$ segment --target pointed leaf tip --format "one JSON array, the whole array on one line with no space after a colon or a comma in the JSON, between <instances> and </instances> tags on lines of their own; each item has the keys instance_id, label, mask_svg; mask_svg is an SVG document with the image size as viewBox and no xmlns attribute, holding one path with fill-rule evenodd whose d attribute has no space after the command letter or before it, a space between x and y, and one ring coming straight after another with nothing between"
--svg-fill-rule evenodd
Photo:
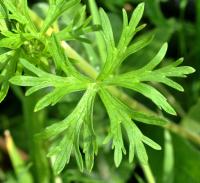
<instances>
[{"instance_id":1,"label":"pointed leaf tip","mask_svg":"<svg viewBox=\"0 0 200 183\"><path fill-rule=\"evenodd\" d=\"M139 4L138 7L144 8L145 7L145 3L143 2Z\"/></svg>"}]
</instances>

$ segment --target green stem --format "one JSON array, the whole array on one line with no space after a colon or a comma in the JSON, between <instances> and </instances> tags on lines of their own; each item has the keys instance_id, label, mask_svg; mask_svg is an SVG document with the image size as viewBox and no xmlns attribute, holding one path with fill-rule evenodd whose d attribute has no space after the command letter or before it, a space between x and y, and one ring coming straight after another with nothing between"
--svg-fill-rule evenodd
<instances>
[{"instance_id":1,"label":"green stem","mask_svg":"<svg viewBox=\"0 0 200 183\"><path fill-rule=\"evenodd\" d=\"M42 130L43 130L44 114L44 110L36 113L32 111L34 111L35 101L37 101L37 97L34 95L29 97L25 97L22 104L23 104L23 109L25 125L26 130L27 134L28 144L30 157L32 164L32 170L35 178L35 182L40 183L49 183L50 181L49 163L48 162L43 144L42 143L39 139L35 140L35 134L36 134Z\"/></svg>"},{"instance_id":2,"label":"green stem","mask_svg":"<svg viewBox=\"0 0 200 183\"><path fill-rule=\"evenodd\" d=\"M23 93L21 88L18 86L16 86L12 85L11 88L15 95L21 102L22 104L24 101L24 93Z\"/></svg>"},{"instance_id":3,"label":"green stem","mask_svg":"<svg viewBox=\"0 0 200 183\"><path fill-rule=\"evenodd\" d=\"M150 167L148 163L147 165L142 165L142 168L148 183L155 183L155 179L152 172Z\"/></svg>"}]
</instances>

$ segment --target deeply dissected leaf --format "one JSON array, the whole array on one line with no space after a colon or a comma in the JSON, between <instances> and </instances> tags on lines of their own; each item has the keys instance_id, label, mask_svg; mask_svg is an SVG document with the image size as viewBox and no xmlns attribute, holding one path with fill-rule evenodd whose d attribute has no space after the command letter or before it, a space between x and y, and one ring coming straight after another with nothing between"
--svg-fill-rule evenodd
<instances>
[{"instance_id":1,"label":"deeply dissected leaf","mask_svg":"<svg viewBox=\"0 0 200 183\"><path fill-rule=\"evenodd\" d=\"M108 17L103 9L101 9L100 12L100 14L102 26L103 32L106 34L103 34L105 38L105 42L108 50L108 54L110 53L109 51L113 51L115 47L115 43L113 33L111 24Z\"/></svg>"},{"instance_id":2,"label":"deeply dissected leaf","mask_svg":"<svg viewBox=\"0 0 200 183\"><path fill-rule=\"evenodd\" d=\"M14 51L9 51L0 55L0 70L4 69L6 65L8 62L9 58L13 56L14 55Z\"/></svg>"},{"instance_id":3,"label":"deeply dissected leaf","mask_svg":"<svg viewBox=\"0 0 200 183\"><path fill-rule=\"evenodd\" d=\"M31 94L41 89L49 87L53 87L54 89L53 91L47 94L42 98L38 101L35 107L35 111L36 111L40 110L49 105L54 105L67 94L77 91L80 91L86 89L87 87L88 82L84 82L79 80L74 77L66 77L56 76L52 74L48 73L45 72L31 64L27 61L23 59L21 59L21 63L22 63L24 67L31 71L39 77L27 76L15 76L9 81L13 84L21 86L31 86L31 87L27 92L27 94Z\"/></svg>"},{"instance_id":4,"label":"deeply dissected leaf","mask_svg":"<svg viewBox=\"0 0 200 183\"><path fill-rule=\"evenodd\" d=\"M96 39L98 43L97 46L98 46L99 54L101 58L101 62L104 62L106 59L106 52L104 42L103 35L99 32L95 32ZM92 16L93 23L98 25L99 24L100 26L100 16L96 2L92 0L90 0L88 1L90 8L90 9Z\"/></svg>"},{"instance_id":5,"label":"deeply dissected leaf","mask_svg":"<svg viewBox=\"0 0 200 183\"><path fill-rule=\"evenodd\" d=\"M142 16L144 9L144 4L142 3L138 5L134 11L130 20L128 24L128 22L127 15L125 11L123 11L123 16L124 22L121 37L117 46L115 46L115 42L114 40L112 28L108 17L104 11L100 9L100 15L103 32L103 36L105 40L105 43L107 51L107 56L105 64L104 64L103 68L98 77L99 80L103 80L111 74L116 71L124 60L125 57L130 54L133 50L132 46L130 47L128 51L127 52L128 45L129 47L130 42L134 36L138 31L137 28L136 28ZM136 48L135 51L138 51L148 44L150 41L146 40L145 44L144 41L141 46L137 46L137 50Z\"/></svg>"},{"instance_id":6,"label":"deeply dissected leaf","mask_svg":"<svg viewBox=\"0 0 200 183\"><path fill-rule=\"evenodd\" d=\"M4 1L3 3L7 9L7 18L11 20L15 20L21 24L26 26L26 27L30 32L34 33L36 32L36 28L29 15L28 9L27 0L21 0L17 2L13 1Z\"/></svg>"},{"instance_id":7,"label":"deeply dissected leaf","mask_svg":"<svg viewBox=\"0 0 200 183\"><path fill-rule=\"evenodd\" d=\"M51 54L55 64L57 70L60 71L62 70L67 76L72 76L83 81L88 82L90 79L79 72L76 69L69 60L65 54L64 50L63 49L60 44L60 42L56 35L54 34L52 34L52 35L49 42L49 48L50 54Z\"/></svg>"},{"instance_id":8,"label":"deeply dissected leaf","mask_svg":"<svg viewBox=\"0 0 200 183\"><path fill-rule=\"evenodd\" d=\"M125 46L129 46L128 45L132 39L134 35L137 31L137 27L142 17L144 10L144 3L140 3L135 9L134 12L133 12L131 17L129 23L128 22L126 17L127 17L125 10L123 13L123 18L124 22L122 34L118 45L118 49L121 50L119 49L124 49Z\"/></svg>"},{"instance_id":9,"label":"deeply dissected leaf","mask_svg":"<svg viewBox=\"0 0 200 183\"><path fill-rule=\"evenodd\" d=\"M51 3L48 11L47 16L44 22L43 26L41 30L42 33L45 33L47 30L61 14L65 11L77 5L80 1L81 0L71 0L67 1L63 0L57 0Z\"/></svg>"},{"instance_id":10,"label":"deeply dissected leaf","mask_svg":"<svg viewBox=\"0 0 200 183\"><path fill-rule=\"evenodd\" d=\"M167 85L180 91L184 91L181 85L180 85L169 77L185 77L186 75L194 72L194 69L188 66L184 66L176 67L182 62L182 58L177 61L173 63L158 69L154 68L161 62L165 55L167 50L167 44L165 43L161 48L154 58L146 65L142 68L134 71L132 71L110 78L106 81L104 82L111 84L115 84L119 86L131 89L140 93L150 99L160 108L166 111L166 112L174 115L176 113L172 107L168 103L166 98L157 90L153 87L143 82L149 81L152 82L158 82L163 83Z\"/></svg>"},{"instance_id":11,"label":"deeply dissected leaf","mask_svg":"<svg viewBox=\"0 0 200 183\"><path fill-rule=\"evenodd\" d=\"M154 142L150 139L142 134L138 127L135 125L131 118L131 111L122 103L117 99L112 96L111 96L109 92L102 88L101 89L99 93L99 94L105 106L109 116L110 120L110 131L108 136L105 142L112 140L112 146L114 149L114 158L116 166L117 166L121 163L122 157L122 152L126 153L122 136L122 128L124 128L127 134L129 141L129 162L133 162L134 154L136 153L141 163L147 163L148 158L147 155L143 142L148 145L157 150L160 150L161 148L158 144Z\"/></svg>"},{"instance_id":12,"label":"deeply dissected leaf","mask_svg":"<svg viewBox=\"0 0 200 183\"><path fill-rule=\"evenodd\" d=\"M124 85L120 85L122 86L136 91L140 93L148 98L149 98L160 108L164 110L170 114L175 115L176 113L172 107L168 103L166 98L158 91L154 88L146 84L140 83L136 83L132 85L127 83L122 84Z\"/></svg>"},{"instance_id":13,"label":"deeply dissected leaf","mask_svg":"<svg viewBox=\"0 0 200 183\"><path fill-rule=\"evenodd\" d=\"M36 35L35 35L28 33L17 33L19 32L14 33L10 31L2 31L1 34L6 37L3 37L0 41L0 47L6 48L10 48L10 49L14 50L19 48L27 42L28 42L32 39L33 39L38 36Z\"/></svg>"},{"instance_id":14,"label":"deeply dissected leaf","mask_svg":"<svg viewBox=\"0 0 200 183\"><path fill-rule=\"evenodd\" d=\"M18 11L13 2L14 1L5 1L2 3L4 3L6 7L11 13L9 16L10 19L14 19L23 24L27 24L28 22L26 18L22 13Z\"/></svg>"},{"instance_id":15,"label":"deeply dissected leaf","mask_svg":"<svg viewBox=\"0 0 200 183\"><path fill-rule=\"evenodd\" d=\"M55 148L52 149L53 153L50 152L51 155L56 155L56 159L54 163L54 173L59 174L62 170L67 162L68 164L73 148L74 150L76 159L79 166L80 170L83 170L83 166L82 159L79 148L80 144L80 140L79 137L83 128L84 133L83 145L83 151L85 156L86 167L90 172L93 166L94 156L97 152L97 144L95 138L95 134L93 128L92 114L95 96L97 91L94 84L90 85L78 104L74 110L67 118L62 121L51 126L46 128L47 129L38 136L46 139L50 138L55 137L62 134L64 136L60 142L57 146L59 147L57 151L54 151Z\"/></svg>"},{"instance_id":16,"label":"deeply dissected leaf","mask_svg":"<svg viewBox=\"0 0 200 183\"><path fill-rule=\"evenodd\" d=\"M98 24L91 25L91 17L86 18L86 8L84 5L75 15L73 19L74 20L71 20L66 27L57 33L56 34L56 38L57 36L58 40L63 40L67 41L72 40L78 40L82 42L91 43L90 39L88 39L86 35L89 33L93 32L98 31L102 28L101 27L98 22Z\"/></svg>"},{"instance_id":17,"label":"deeply dissected leaf","mask_svg":"<svg viewBox=\"0 0 200 183\"><path fill-rule=\"evenodd\" d=\"M0 71L0 101L1 103L6 96L9 89L9 80L14 74L16 70L17 61L18 57L17 53L14 52L14 51L10 51L0 56L0 62L2 67Z\"/></svg>"},{"instance_id":18,"label":"deeply dissected leaf","mask_svg":"<svg viewBox=\"0 0 200 183\"><path fill-rule=\"evenodd\" d=\"M60 70L62 67L63 69L66 73L67 75L68 73L68 69L65 69L66 67L65 63L63 62L67 59L64 53L64 51L63 51L59 42L54 34L52 34L49 45L49 51L51 54L54 60L55 65L58 70Z\"/></svg>"},{"instance_id":19,"label":"deeply dissected leaf","mask_svg":"<svg viewBox=\"0 0 200 183\"><path fill-rule=\"evenodd\" d=\"M14 1L6 1L5 5L9 11L1 15L4 19L7 16L8 21L16 21L14 30L5 29L6 22L5 21L0 33L4 36L0 41L0 46L19 51L19 55L28 59L29 57L25 50L27 45L31 45L31 49L36 52L43 51L46 58L42 58L32 54L30 61L24 59L20 59L21 72L15 72L18 61L18 56L14 59L5 54L0 56L1 75L0 79L1 83L0 99L4 99L9 87L9 81L14 85L29 87L25 95L29 95L42 89L47 89L41 94L45 95L36 102L35 111L40 110L50 105L55 105L67 94L85 90L85 92L73 111L63 120L48 127L38 135L38 138L53 141L53 145L49 150L48 156L54 156L53 169L56 175L62 171L70 160L71 154L74 154L78 166L81 172L85 169L82 156L84 156L86 169L90 172L94 164L94 157L98 150L95 131L93 125L93 107L96 94L98 93L105 106L107 112L110 119L110 129L104 143L112 142L112 147L114 150L114 161L116 166L119 166L126 151L126 147L124 133L125 131L129 144L129 162L132 162L136 153L139 160L142 164L146 164L148 160L145 144L157 150L162 149L159 145L143 134L136 125L136 121L152 125L166 125L168 121L156 115L148 115L144 113L132 110L118 99L113 96L107 88L111 85L119 86L131 89L142 94L150 99L160 108L171 114L175 114L174 110L168 103L165 97L157 90L147 82L158 82L163 83L178 90L183 91L183 87L171 79L171 77L183 77L195 71L191 67L183 66L177 67L181 64L182 59L163 67L156 69L163 59L167 51L167 43L164 44L156 55L150 62L140 69L122 74L116 74L120 66L128 56L140 50L149 44L152 39L152 34L142 37L132 42L132 40L137 33L145 27L145 24L138 26L144 11L144 3L137 5L129 21L126 11L123 9L123 29L118 43L115 42L113 30L109 19L103 8L99 12L93 7L93 13L97 22L101 25L102 29L97 25L90 25L91 16L85 19L86 15L85 7L79 10L74 17L64 29L49 36L45 34L50 27L54 27L54 23L63 13L79 4L81 0L49 0L50 6L45 20L39 34L29 18L27 0L20 0L19 4L23 7L21 12ZM73 66L62 48L60 41L77 40L80 42L91 42L85 35L88 33L101 30L102 36L98 36L102 43L103 36L105 45L101 45L101 54L102 63L105 63L97 78L89 78L85 76ZM29 41L35 38L38 39L44 39L44 50L38 49L38 45L33 42L33 47ZM44 71L40 63L44 62L49 67ZM102 54L102 51L106 47L106 52ZM40 59L35 63L34 59Z\"/></svg>"}]
</instances>

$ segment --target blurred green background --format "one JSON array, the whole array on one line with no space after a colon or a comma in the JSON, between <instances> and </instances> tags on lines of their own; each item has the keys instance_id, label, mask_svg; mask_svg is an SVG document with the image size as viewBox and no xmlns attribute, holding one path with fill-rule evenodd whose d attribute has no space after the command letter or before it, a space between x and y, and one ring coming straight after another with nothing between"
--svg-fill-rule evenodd
<instances>
[{"instance_id":1,"label":"blurred green background","mask_svg":"<svg viewBox=\"0 0 200 183\"><path fill-rule=\"evenodd\" d=\"M145 13L142 22L148 24L142 33L135 38L139 40L141 36L154 33L155 35L154 40L145 48L129 57L123 66L121 72L129 70L131 68L138 68L147 63L154 55L164 42L169 42L169 48L166 58L162 64L172 62L180 57L184 57L184 65L188 65L195 68L196 72L184 80L179 80L184 87L185 92L181 93L160 85L156 85L167 97L169 101L178 113L177 117L167 116L167 117L193 133L200 135L200 36L200 0L144 0L145 4ZM149 156L149 163L157 183L200 183L200 146L188 141L179 136L159 128L140 125L146 135L162 145L163 150L158 152L147 148ZM5 145L4 130L9 129L17 147L23 150L22 157L26 161L31 150L28 147L27 131L24 130L25 128L22 104L16 95L16 91L10 90L7 97L0 105L0 182L19 182L16 178L15 171L13 171L13 164L10 160ZM64 183L73 182L97 183L101 182L110 183L119 183L146 182L144 174L141 167L136 164L129 164L126 159L118 169L116 169L113 162L113 152L110 152L108 147L102 147L95 161L95 169L91 175L79 173L73 162L68 166L61 176ZM98 6L104 8L109 15L117 41L121 32L122 18L122 8L126 9L130 15L138 3L144 1L138 0L97 0ZM70 96L63 102L47 112L48 119L48 123L54 120L62 119L74 106L78 100L78 96ZM97 133L104 132L104 125L97 125L103 121L105 127L108 120L102 108L102 104L99 102L95 109L95 118ZM29 1L30 7L41 14L45 12L47 7L46 1ZM96 66L95 60L91 59L88 53L87 46L81 47L73 42L73 47L95 66ZM147 100L139 95L131 93L127 91L133 97L150 108L155 110L155 106ZM24 169L31 170L31 162L27 161ZM87 4L87 0L82 0L83 4ZM91 9L87 8L89 15ZM100 137L99 141L104 139Z\"/></svg>"}]
</instances>

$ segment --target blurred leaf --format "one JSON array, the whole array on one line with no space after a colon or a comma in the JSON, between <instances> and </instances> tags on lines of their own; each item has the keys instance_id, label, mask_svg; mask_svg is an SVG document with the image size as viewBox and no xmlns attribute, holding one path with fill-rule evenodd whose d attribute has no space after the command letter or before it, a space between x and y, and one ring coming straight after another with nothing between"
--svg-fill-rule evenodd
<instances>
[{"instance_id":1,"label":"blurred leaf","mask_svg":"<svg viewBox=\"0 0 200 183\"><path fill-rule=\"evenodd\" d=\"M60 15L67 10L72 8L77 5L80 1L81 0L72 0L68 1L62 0L55 0L57 1L52 1L50 4L46 19L45 20L41 30L42 33L45 33L50 26L55 22L53 21L56 21Z\"/></svg>"},{"instance_id":2,"label":"blurred leaf","mask_svg":"<svg viewBox=\"0 0 200 183\"><path fill-rule=\"evenodd\" d=\"M187 129L192 131L190 132L193 132L199 134L200 134L200 99L199 99L196 104L191 107L189 111L184 118L183 117L181 124Z\"/></svg>"},{"instance_id":3,"label":"blurred leaf","mask_svg":"<svg viewBox=\"0 0 200 183\"><path fill-rule=\"evenodd\" d=\"M174 161L175 159L174 176L174 183L198 183L200 179L200 173L199 175L200 165L200 154L199 150L194 148L187 140L183 139L180 137L176 135L173 135L174 157L175 156Z\"/></svg>"},{"instance_id":4,"label":"blurred leaf","mask_svg":"<svg viewBox=\"0 0 200 183\"><path fill-rule=\"evenodd\" d=\"M0 63L2 67L0 71L0 102L2 102L6 96L8 92L9 88L9 79L13 76L16 71L16 67L18 58L18 53L17 53L13 51L10 51L5 53L1 55L0 56Z\"/></svg>"},{"instance_id":5,"label":"blurred leaf","mask_svg":"<svg viewBox=\"0 0 200 183\"><path fill-rule=\"evenodd\" d=\"M161 27L165 26L163 27L167 26L167 24L166 20L163 15L160 7L160 1L158 0L145 0L146 7L146 11L148 16L151 22L152 21L157 27Z\"/></svg>"}]
</instances>

